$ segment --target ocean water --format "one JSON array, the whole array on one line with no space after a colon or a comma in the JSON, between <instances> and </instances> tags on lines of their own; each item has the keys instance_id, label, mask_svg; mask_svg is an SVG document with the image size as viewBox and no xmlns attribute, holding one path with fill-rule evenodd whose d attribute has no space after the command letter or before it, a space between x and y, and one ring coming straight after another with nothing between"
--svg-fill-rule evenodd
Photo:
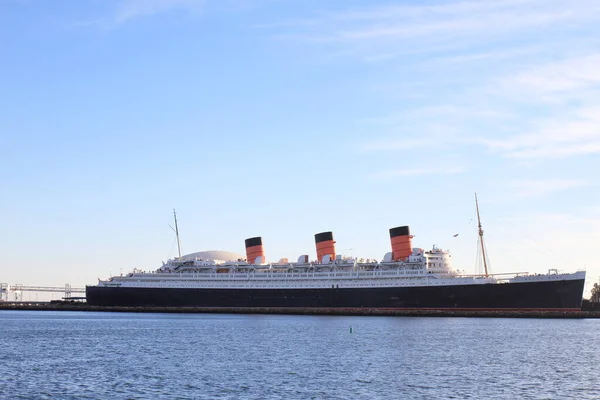
<instances>
[{"instance_id":1,"label":"ocean water","mask_svg":"<svg viewBox=\"0 0 600 400\"><path fill-rule=\"evenodd\" d=\"M9 399L468 399L600 399L600 320L578 320L307 316L195 314L155 314L68 312L0 311L0 398Z\"/></svg>"}]
</instances>

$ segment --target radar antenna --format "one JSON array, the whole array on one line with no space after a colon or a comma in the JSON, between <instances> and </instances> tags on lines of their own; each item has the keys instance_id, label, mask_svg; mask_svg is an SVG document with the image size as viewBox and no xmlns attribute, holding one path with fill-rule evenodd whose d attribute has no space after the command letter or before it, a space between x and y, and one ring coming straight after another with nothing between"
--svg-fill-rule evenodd
<instances>
[{"instance_id":1,"label":"radar antenna","mask_svg":"<svg viewBox=\"0 0 600 400\"><path fill-rule=\"evenodd\" d=\"M478 203L477 195L475 192L476 209L477 213L478 225L479 240L480 242L482 255L485 274L486 278L490 275L488 273L487 260L484 243L483 236L483 231L481 223L479 210Z\"/></svg>"}]
</instances>

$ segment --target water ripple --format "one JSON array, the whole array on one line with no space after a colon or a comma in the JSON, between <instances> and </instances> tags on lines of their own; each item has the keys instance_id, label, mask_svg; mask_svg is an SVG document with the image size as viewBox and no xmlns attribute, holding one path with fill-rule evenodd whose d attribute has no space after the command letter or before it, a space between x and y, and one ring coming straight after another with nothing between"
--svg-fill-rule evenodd
<instances>
[{"instance_id":1,"label":"water ripple","mask_svg":"<svg viewBox=\"0 0 600 400\"><path fill-rule=\"evenodd\" d=\"M600 397L595 370L600 363L598 332L600 321L516 319L354 317L324 316L181 315L1 311L0 316L1 357L0 368L0 399L308 399L595 399Z\"/></svg>"}]
</instances>

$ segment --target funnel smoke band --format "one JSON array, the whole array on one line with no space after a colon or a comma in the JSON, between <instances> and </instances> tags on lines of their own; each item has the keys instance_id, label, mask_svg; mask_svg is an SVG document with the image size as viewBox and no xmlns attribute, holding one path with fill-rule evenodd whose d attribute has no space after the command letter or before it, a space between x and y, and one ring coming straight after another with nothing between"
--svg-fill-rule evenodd
<instances>
[{"instance_id":1,"label":"funnel smoke band","mask_svg":"<svg viewBox=\"0 0 600 400\"><path fill-rule=\"evenodd\" d=\"M324 232L316 234L315 235L315 243L318 243L326 241L333 241L333 236L332 232Z\"/></svg>"},{"instance_id":2,"label":"funnel smoke band","mask_svg":"<svg viewBox=\"0 0 600 400\"><path fill-rule=\"evenodd\" d=\"M260 237L252 237L254 238L249 238L245 240L245 245L246 249L250 248L251 247L258 246L262 245L262 238Z\"/></svg>"},{"instance_id":3,"label":"funnel smoke band","mask_svg":"<svg viewBox=\"0 0 600 400\"><path fill-rule=\"evenodd\" d=\"M400 226L402 227L397 227L389 229L390 234L390 238L392 238L400 236L408 236L410 235L410 231L409 226Z\"/></svg>"}]
</instances>

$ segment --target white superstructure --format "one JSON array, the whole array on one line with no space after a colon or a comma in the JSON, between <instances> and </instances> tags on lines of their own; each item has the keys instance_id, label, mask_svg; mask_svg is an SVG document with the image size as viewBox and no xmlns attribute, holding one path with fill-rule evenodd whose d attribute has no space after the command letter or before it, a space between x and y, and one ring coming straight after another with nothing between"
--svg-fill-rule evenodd
<instances>
[{"instance_id":1,"label":"white superstructure","mask_svg":"<svg viewBox=\"0 0 600 400\"><path fill-rule=\"evenodd\" d=\"M391 261L391 253L386 254L383 261L368 260L338 256L327 264L312 262L276 263L259 265L249 264L243 260L233 261L180 258L171 259L154 272L135 271L124 276L116 276L99 282L99 286L140 287L159 288L213 288L218 289L271 288L275 289L284 288L292 289L319 288L361 288L490 284L498 284L511 282L582 279L586 274L582 271L566 275L553 269L547 274L532 275L525 273L519 273L488 275L467 275L462 271L453 269L449 252L433 246L432 250L426 251L420 248L414 248L411 255L403 262ZM307 259L303 254L298 260Z\"/></svg>"}]
</instances>

